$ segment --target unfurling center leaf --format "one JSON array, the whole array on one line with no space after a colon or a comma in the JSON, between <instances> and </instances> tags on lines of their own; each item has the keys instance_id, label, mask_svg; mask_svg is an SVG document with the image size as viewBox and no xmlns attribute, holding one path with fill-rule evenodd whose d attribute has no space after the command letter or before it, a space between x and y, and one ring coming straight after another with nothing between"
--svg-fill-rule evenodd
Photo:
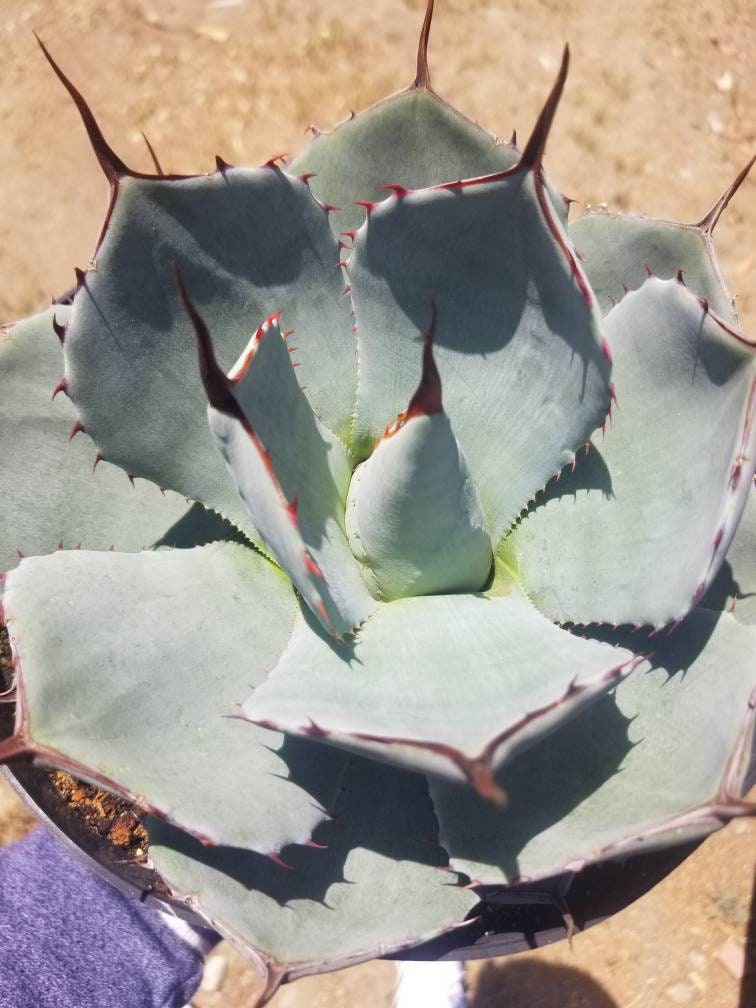
<instances>
[{"instance_id":1,"label":"unfurling center leaf","mask_svg":"<svg viewBox=\"0 0 756 1008\"><path fill-rule=\"evenodd\" d=\"M443 409L441 381L432 353L436 314L434 307L430 326L425 337L421 380L407 408L386 430L369 459L357 467L352 479L347 502L346 524L350 547L361 564L373 594L386 600L421 595L481 590L493 566L491 542L477 490L472 480L462 448Z\"/></svg>"}]
</instances>

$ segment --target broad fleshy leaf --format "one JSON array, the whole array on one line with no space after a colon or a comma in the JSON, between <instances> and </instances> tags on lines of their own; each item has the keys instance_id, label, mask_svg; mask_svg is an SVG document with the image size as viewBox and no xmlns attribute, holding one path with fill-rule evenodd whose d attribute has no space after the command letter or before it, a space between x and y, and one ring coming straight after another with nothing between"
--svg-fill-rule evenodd
<instances>
[{"instance_id":1,"label":"broad fleshy leaf","mask_svg":"<svg viewBox=\"0 0 756 1008\"><path fill-rule=\"evenodd\" d=\"M756 448L754 424L756 361L755 347L716 318L680 283L652 278L639 290L628 294L605 320L615 360L615 383L620 404L604 441L596 442L587 455L580 453L576 470L550 486L544 498L524 517L510 539L525 590L542 612L559 622L663 625L679 618L699 602L718 569L736 529L750 486Z\"/></svg>"},{"instance_id":2,"label":"broad fleshy leaf","mask_svg":"<svg viewBox=\"0 0 756 1008\"><path fill-rule=\"evenodd\" d=\"M478 901L473 893L454 884L454 876L437 869L447 861L437 842L437 825L423 778L365 760L355 760L347 771L336 820L319 827L316 839L328 849L290 849L282 854L291 871L275 870L265 859L227 847L208 849L161 822L149 823L151 858L170 886L205 913L224 932L267 967L271 986L302 975L335 969L402 949L434 936L462 922Z\"/></svg>"},{"instance_id":3,"label":"broad fleshy leaf","mask_svg":"<svg viewBox=\"0 0 756 1008\"><path fill-rule=\"evenodd\" d=\"M756 642L755 628L739 626L730 615L697 610L668 638L654 638L653 671L639 669L619 684L614 695L607 695L504 768L496 779L511 799L505 809L496 809L469 790L433 780L431 790L440 823L441 841L449 853L451 866L482 883L500 884L558 874L606 858L673 844L707 834L734 816L756 813L756 807L740 801L753 734L756 681L753 659Z\"/></svg>"},{"instance_id":4,"label":"broad fleshy leaf","mask_svg":"<svg viewBox=\"0 0 756 1008\"><path fill-rule=\"evenodd\" d=\"M319 132L310 144L287 168L292 173L314 173L308 184L319 199L340 208L330 216L334 229L344 233L358 228L364 221L366 209L355 202L376 203L387 199L387 186L416 189L492 174L513 168L521 154L513 144L504 143L465 117L428 89L412 87L381 102L342 123L331 132ZM555 190L549 189L556 212L566 223L568 204Z\"/></svg>"},{"instance_id":5,"label":"broad fleshy leaf","mask_svg":"<svg viewBox=\"0 0 756 1008\"><path fill-rule=\"evenodd\" d=\"M611 213L604 207L594 208L570 224L569 231L584 260L585 269L602 311L606 315L627 289L640 287L649 274L671 280L682 270L686 283L697 296L705 298L716 313L730 325L740 327L733 300L727 289L713 242L713 232L723 212L746 178L756 158L752 158L700 222L693 224L685 224L633 214Z\"/></svg>"},{"instance_id":6,"label":"broad fleshy leaf","mask_svg":"<svg viewBox=\"0 0 756 1008\"><path fill-rule=\"evenodd\" d=\"M686 283L697 296L706 298L714 311L730 324L737 327L738 321L732 298L727 291L709 232L695 225L687 225L635 215L614 213L594 209L573 221L569 227L570 236L583 258L584 267L602 314L607 315L615 304L623 298L626 288L637 289L645 282L650 272L661 279L674 279L682 268Z\"/></svg>"},{"instance_id":7,"label":"broad fleshy leaf","mask_svg":"<svg viewBox=\"0 0 756 1008\"><path fill-rule=\"evenodd\" d=\"M283 309L286 328L295 329L303 384L316 411L336 435L346 434L354 405L354 343L347 299L343 296L338 244L329 227L326 212L311 196L305 184L273 167L237 170L227 167L208 176L176 180L124 177L118 183L113 207L94 268L85 273L75 299L65 346L67 384L85 426L106 459L214 508L241 526L250 522L206 425L204 394L199 377L193 335L178 297L171 266L180 265L187 286L216 339L220 363L228 369L263 318Z\"/></svg>"},{"instance_id":8,"label":"broad fleshy leaf","mask_svg":"<svg viewBox=\"0 0 756 1008\"><path fill-rule=\"evenodd\" d=\"M502 798L492 785L492 770L616 684L639 661L630 652L573 636L542 617L527 600L514 594L495 597L468 594L415 597L382 604L349 645L336 646L304 612L276 669L241 708L250 720L291 733L319 739L413 769L469 781L490 798Z\"/></svg>"},{"instance_id":9,"label":"broad fleshy leaf","mask_svg":"<svg viewBox=\"0 0 756 1008\"><path fill-rule=\"evenodd\" d=\"M274 317L259 329L226 380L218 370L214 380L221 385L219 395L207 379L209 422L239 493L258 532L324 626L337 636L351 631L365 619L376 605L366 586L346 538L344 513L352 466L343 444L318 420L298 384L289 349ZM204 354L212 354L205 326L193 311L193 319ZM207 358L202 365L203 376L215 362Z\"/></svg>"},{"instance_id":10,"label":"broad fleshy leaf","mask_svg":"<svg viewBox=\"0 0 756 1008\"><path fill-rule=\"evenodd\" d=\"M135 554L60 552L48 557L27 559L8 575L4 598L6 621L15 657L18 695L16 735L0 745L2 758L23 754L125 795L207 841L273 853L288 843L306 841L334 798L345 759L337 752L261 729L228 717L249 685L262 682L289 640L296 608L293 592L283 575L251 549L229 542L196 549Z\"/></svg>"},{"instance_id":11,"label":"broad fleshy leaf","mask_svg":"<svg viewBox=\"0 0 756 1008\"><path fill-rule=\"evenodd\" d=\"M387 187L417 189L507 170L518 162L520 155L513 140L506 144L468 119L436 94L431 85L428 57L428 47L434 8L433 0L428 0L419 39L415 80L408 88L381 101L347 120L327 134L312 126L314 141L291 163L291 170L313 177L313 191L323 200L339 207L331 218L336 230L346 234L363 223L365 206L385 199ZM545 182L561 221L566 225L569 203Z\"/></svg>"},{"instance_id":12,"label":"broad fleshy leaf","mask_svg":"<svg viewBox=\"0 0 756 1008\"><path fill-rule=\"evenodd\" d=\"M494 546L537 488L573 459L575 451L602 421L610 404L609 364L592 295L537 173L523 168L498 178L393 196L375 209L356 237L349 272L358 329L359 384L354 449L363 458L389 417L404 408L421 375L417 332L424 332L433 302L438 310L434 351L444 387L445 407L481 498Z\"/></svg>"},{"instance_id":13,"label":"broad fleshy leaf","mask_svg":"<svg viewBox=\"0 0 756 1008\"><path fill-rule=\"evenodd\" d=\"M2 430L2 501L0 505L0 570L5 571L17 563L19 556L50 553L58 546L107 549L112 543L121 551L138 550L163 538L167 545L174 544L168 530L188 512L186 501L172 493L161 495L157 486L139 481L131 487L125 473L103 462L92 474L96 451L84 433L72 438L78 418L60 383L63 372L63 357L55 326L62 335L69 316L69 307L58 306L9 327L0 337L0 426Z\"/></svg>"}]
</instances>

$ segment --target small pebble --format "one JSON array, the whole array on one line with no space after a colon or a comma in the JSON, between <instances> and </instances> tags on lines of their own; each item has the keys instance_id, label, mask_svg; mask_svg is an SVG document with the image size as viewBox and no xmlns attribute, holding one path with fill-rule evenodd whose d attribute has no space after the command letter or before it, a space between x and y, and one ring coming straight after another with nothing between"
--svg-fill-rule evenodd
<instances>
[{"instance_id":1,"label":"small pebble","mask_svg":"<svg viewBox=\"0 0 756 1008\"><path fill-rule=\"evenodd\" d=\"M199 25L194 30L195 34L216 43L224 43L229 40L230 34L228 30L222 27L214 25Z\"/></svg>"},{"instance_id":2,"label":"small pebble","mask_svg":"<svg viewBox=\"0 0 756 1008\"><path fill-rule=\"evenodd\" d=\"M732 89L734 80L731 71L725 71L716 81L716 86L718 90L724 93L729 93Z\"/></svg>"},{"instance_id":3,"label":"small pebble","mask_svg":"<svg viewBox=\"0 0 756 1008\"><path fill-rule=\"evenodd\" d=\"M686 1004L691 1002L694 996L694 991L689 985L682 983L678 983L668 988L665 992L668 997L676 1004Z\"/></svg>"},{"instance_id":4,"label":"small pebble","mask_svg":"<svg viewBox=\"0 0 756 1008\"><path fill-rule=\"evenodd\" d=\"M716 136L723 132L724 126L720 117L714 112L707 113L706 121L710 129Z\"/></svg>"},{"instance_id":5,"label":"small pebble","mask_svg":"<svg viewBox=\"0 0 756 1008\"><path fill-rule=\"evenodd\" d=\"M704 993L706 989L706 984L704 980L697 971L693 970L687 975L692 984L697 988L700 993Z\"/></svg>"},{"instance_id":6,"label":"small pebble","mask_svg":"<svg viewBox=\"0 0 756 1008\"><path fill-rule=\"evenodd\" d=\"M745 948L735 937L731 936L719 947L716 953L716 957L734 978L740 980L744 976L745 970Z\"/></svg>"}]
</instances>

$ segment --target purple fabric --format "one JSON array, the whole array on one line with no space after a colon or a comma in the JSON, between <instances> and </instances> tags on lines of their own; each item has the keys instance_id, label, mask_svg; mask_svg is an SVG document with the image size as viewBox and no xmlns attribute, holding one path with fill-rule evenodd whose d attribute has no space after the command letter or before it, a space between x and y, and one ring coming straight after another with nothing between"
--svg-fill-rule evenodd
<instances>
[{"instance_id":1,"label":"purple fabric","mask_svg":"<svg viewBox=\"0 0 756 1008\"><path fill-rule=\"evenodd\" d=\"M38 828L20 842L0 849L0 1008L179 1008L187 1004L199 985L202 972L202 955L166 926L160 913L125 895L75 860L46 830Z\"/></svg>"}]
</instances>

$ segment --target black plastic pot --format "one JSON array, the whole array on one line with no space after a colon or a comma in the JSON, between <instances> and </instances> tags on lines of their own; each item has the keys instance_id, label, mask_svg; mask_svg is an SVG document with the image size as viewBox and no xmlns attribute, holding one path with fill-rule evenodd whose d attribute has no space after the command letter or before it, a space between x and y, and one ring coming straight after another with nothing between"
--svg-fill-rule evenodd
<instances>
[{"instance_id":1,"label":"black plastic pot","mask_svg":"<svg viewBox=\"0 0 756 1008\"><path fill-rule=\"evenodd\" d=\"M686 859L703 841L698 840L662 850L588 866L576 875L563 875L544 881L512 887L505 890L490 887L480 892L482 902L469 924L389 958L409 960L465 960L507 955L544 946L568 937L571 923L580 931L609 918L645 894ZM66 804L54 788L46 771L23 763L0 768L16 793L50 831L81 861L129 895L160 910L202 926L209 924L192 909L172 898L157 872L133 861L119 859L117 850L106 839L96 836ZM756 783L756 744L747 778L749 787Z\"/></svg>"}]
</instances>

